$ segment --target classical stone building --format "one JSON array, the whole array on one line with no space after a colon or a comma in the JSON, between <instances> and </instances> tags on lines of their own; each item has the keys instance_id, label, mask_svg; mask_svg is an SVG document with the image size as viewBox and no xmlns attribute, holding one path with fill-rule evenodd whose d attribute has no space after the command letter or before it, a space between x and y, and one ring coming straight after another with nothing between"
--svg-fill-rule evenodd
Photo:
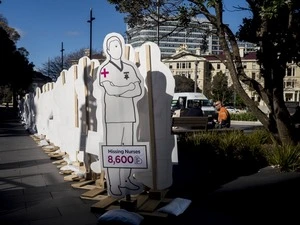
<instances>
[{"instance_id":1,"label":"classical stone building","mask_svg":"<svg viewBox=\"0 0 300 225\"><path fill-rule=\"evenodd\" d=\"M218 55L218 57L214 55L204 55L194 54L188 51L183 44L182 48L177 49L176 53L169 57L162 60L170 69L173 75L181 75L197 81L198 86L203 92L205 95L206 85L210 85L213 78L218 72L225 73L229 79L228 81L229 87L232 83L229 72L225 65L220 61L219 57L224 57L224 55ZM287 65L286 75L284 79L284 100L287 102L300 102L300 67L293 63ZM245 48L241 47L240 50L242 61L246 75L255 79L263 85L264 81L261 75L255 52L249 52L245 51ZM259 106L264 110L265 108L265 104L254 90L245 85L243 85L246 92L254 101L258 102Z\"/></svg>"}]
</instances>

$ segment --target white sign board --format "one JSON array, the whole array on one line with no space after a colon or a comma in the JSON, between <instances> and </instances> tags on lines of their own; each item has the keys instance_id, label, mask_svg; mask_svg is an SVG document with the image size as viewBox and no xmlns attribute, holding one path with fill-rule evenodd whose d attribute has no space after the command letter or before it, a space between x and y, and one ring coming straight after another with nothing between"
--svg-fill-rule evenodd
<instances>
[{"instance_id":1,"label":"white sign board","mask_svg":"<svg viewBox=\"0 0 300 225\"><path fill-rule=\"evenodd\" d=\"M145 145L137 146L139 145L131 146L127 146L121 145L123 146L102 146L103 159L104 167L107 168L144 168L142 169L148 168L146 147Z\"/></svg>"}]
</instances>

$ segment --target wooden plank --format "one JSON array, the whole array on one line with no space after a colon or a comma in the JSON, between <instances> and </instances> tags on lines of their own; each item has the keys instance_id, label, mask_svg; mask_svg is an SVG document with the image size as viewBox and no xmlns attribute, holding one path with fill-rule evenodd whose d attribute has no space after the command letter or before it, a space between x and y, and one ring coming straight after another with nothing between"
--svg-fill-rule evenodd
<instances>
[{"instance_id":1,"label":"wooden plank","mask_svg":"<svg viewBox=\"0 0 300 225\"><path fill-rule=\"evenodd\" d=\"M135 198L137 198L137 208L139 208L149 199L149 195L148 195L143 194L139 195Z\"/></svg>"},{"instance_id":2,"label":"wooden plank","mask_svg":"<svg viewBox=\"0 0 300 225\"><path fill-rule=\"evenodd\" d=\"M57 165L58 170L59 169L68 164L66 163L68 162L62 162L61 164Z\"/></svg>"},{"instance_id":3,"label":"wooden plank","mask_svg":"<svg viewBox=\"0 0 300 225\"><path fill-rule=\"evenodd\" d=\"M62 170L58 173L64 175L69 175L73 173L73 171L71 170Z\"/></svg>"},{"instance_id":4,"label":"wooden plank","mask_svg":"<svg viewBox=\"0 0 300 225\"><path fill-rule=\"evenodd\" d=\"M106 209L107 211L116 209L120 209L120 206L118 205L109 205Z\"/></svg>"},{"instance_id":5,"label":"wooden plank","mask_svg":"<svg viewBox=\"0 0 300 225\"><path fill-rule=\"evenodd\" d=\"M47 146L42 146L43 151L46 153L57 151L59 148L58 146L49 145Z\"/></svg>"},{"instance_id":6,"label":"wooden plank","mask_svg":"<svg viewBox=\"0 0 300 225\"><path fill-rule=\"evenodd\" d=\"M81 194L81 196L86 197L92 198L95 197L95 196L100 194L106 191L106 189L100 188L95 188L93 189L92 189L86 192Z\"/></svg>"},{"instance_id":7,"label":"wooden plank","mask_svg":"<svg viewBox=\"0 0 300 225\"><path fill-rule=\"evenodd\" d=\"M72 184L70 185L74 188L81 188L81 187L86 185L89 184L94 183L94 181L92 180L87 180L77 183Z\"/></svg>"},{"instance_id":8,"label":"wooden plank","mask_svg":"<svg viewBox=\"0 0 300 225\"><path fill-rule=\"evenodd\" d=\"M64 181L74 181L74 179L79 178L80 179L77 175L73 174L65 176L64 177ZM83 179L82 177L81 179Z\"/></svg>"},{"instance_id":9,"label":"wooden plank","mask_svg":"<svg viewBox=\"0 0 300 225\"><path fill-rule=\"evenodd\" d=\"M138 208L139 211L152 212L154 211L161 202L161 200L148 199L140 208Z\"/></svg>"},{"instance_id":10,"label":"wooden plank","mask_svg":"<svg viewBox=\"0 0 300 225\"><path fill-rule=\"evenodd\" d=\"M62 163L66 161L64 159L60 159L62 160L58 160L51 163L57 165Z\"/></svg>"},{"instance_id":11,"label":"wooden plank","mask_svg":"<svg viewBox=\"0 0 300 225\"><path fill-rule=\"evenodd\" d=\"M91 198L89 197L80 196L81 199L83 199L95 201L100 201L106 198L108 196L106 195L97 195Z\"/></svg>"},{"instance_id":12,"label":"wooden plank","mask_svg":"<svg viewBox=\"0 0 300 225\"><path fill-rule=\"evenodd\" d=\"M65 155L65 152L56 152L58 153L55 152L53 153L49 153L48 156L52 158L57 158L61 157Z\"/></svg>"},{"instance_id":13,"label":"wooden plank","mask_svg":"<svg viewBox=\"0 0 300 225\"><path fill-rule=\"evenodd\" d=\"M103 209L114 203L120 199L115 198L111 196L107 196L107 197L100 201L92 205L91 208L92 210Z\"/></svg>"},{"instance_id":14,"label":"wooden plank","mask_svg":"<svg viewBox=\"0 0 300 225\"><path fill-rule=\"evenodd\" d=\"M154 109L153 96L152 75L151 54L151 50L150 45L146 45L146 69L147 73L146 78L148 89L148 95L149 115L150 135L150 152L152 168L152 177L153 189L156 190L157 188L157 156L156 147L155 130L155 126Z\"/></svg>"},{"instance_id":15,"label":"wooden plank","mask_svg":"<svg viewBox=\"0 0 300 225\"><path fill-rule=\"evenodd\" d=\"M93 184L94 185L88 185L90 184L79 187L79 189L91 190L97 187Z\"/></svg>"}]
</instances>

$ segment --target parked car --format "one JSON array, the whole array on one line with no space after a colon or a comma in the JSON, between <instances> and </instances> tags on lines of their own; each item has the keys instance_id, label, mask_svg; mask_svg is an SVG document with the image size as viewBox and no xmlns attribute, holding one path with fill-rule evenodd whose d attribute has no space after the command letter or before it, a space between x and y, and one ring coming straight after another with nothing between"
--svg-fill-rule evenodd
<instances>
[{"instance_id":1,"label":"parked car","mask_svg":"<svg viewBox=\"0 0 300 225\"><path fill-rule=\"evenodd\" d=\"M239 113L239 109L237 109L232 106L225 106L225 107L228 111L230 113Z\"/></svg>"},{"instance_id":2,"label":"parked car","mask_svg":"<svg viewBox=\"0 0 300 225\"><path fill-rule=\"evenodd\" d=\"M213 104L205 95L201 93L189 92L182 92L178 93L174 93L171 108L172 115L176 110L181 109L188 109L192 107L195 103L199 103L203 112L204 116L214 116L218 113L213 105Z\"/></svg>"}]
</instances>

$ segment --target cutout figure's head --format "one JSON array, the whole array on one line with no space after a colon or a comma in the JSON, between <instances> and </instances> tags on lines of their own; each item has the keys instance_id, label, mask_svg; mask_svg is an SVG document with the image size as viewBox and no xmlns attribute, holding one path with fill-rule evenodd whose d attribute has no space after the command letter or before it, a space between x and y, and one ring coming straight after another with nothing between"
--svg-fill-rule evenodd
<instances>
[{"instance_id":1,"label":"cutout figure's head","mask_svg":"<svg viewBox=\"0 0 300 225\"><path fill-rule=\"evenodd\" d=\"M122 45L120 39L116 36L111 36L108 40L107 38L106 47L106 51L108 55L110 55L111 58L116 59L120 59L122 55Z\"/></svg>"}]
</instances>

